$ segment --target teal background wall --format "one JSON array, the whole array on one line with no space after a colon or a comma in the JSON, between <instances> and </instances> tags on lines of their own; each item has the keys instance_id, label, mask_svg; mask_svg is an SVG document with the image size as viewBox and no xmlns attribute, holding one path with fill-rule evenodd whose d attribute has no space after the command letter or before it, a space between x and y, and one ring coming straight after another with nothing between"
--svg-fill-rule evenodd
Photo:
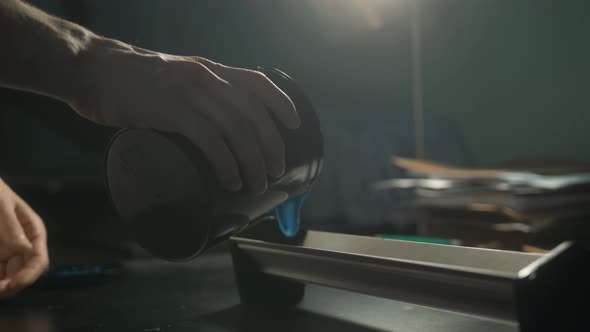
<instances>
[{"instance_id":1,"label":"teal background wall","mask_svg":"<svg viewBox=\"0 0 590 332\"><path fill-rule=\"evenodd\" d=\"M587 16L590 6L589 1L541 1L505 0L485 1L434 0L423 2L423 31L425 87L425 112L445 113L455 120L475 160L481 164L493 164L507 159L546 158L576 159L590 161L590 21Z\"/></svg>"}]
</instances>

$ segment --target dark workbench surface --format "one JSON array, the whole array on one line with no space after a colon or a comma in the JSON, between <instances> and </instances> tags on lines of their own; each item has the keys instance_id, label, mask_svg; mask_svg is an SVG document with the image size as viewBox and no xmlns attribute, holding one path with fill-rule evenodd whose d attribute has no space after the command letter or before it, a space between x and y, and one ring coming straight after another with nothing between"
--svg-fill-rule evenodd
<instances>
[{"instance_id":1,"label":"dark workbench surface","mask_svg":"<svg viewBox=\"0 0 590 332\"><path fill-rule=\"evenodd\" d=\"M309 286L303 303L294 311L283 315L271 314L247 314L240 304L234 281L230 255L223 253L206 254L189 263L177 264L153 260L138 261L127 265L127 271L124 275L99 285L62 289L31 289L14 298L0 300L0 332L119 331L156 332L215 331L322 331L355 332L392 331L403 332L458 332L477 331L512 332L517 331L517 327L413 306L393 301L315 286Z\"/></svg>"}]
</instances>

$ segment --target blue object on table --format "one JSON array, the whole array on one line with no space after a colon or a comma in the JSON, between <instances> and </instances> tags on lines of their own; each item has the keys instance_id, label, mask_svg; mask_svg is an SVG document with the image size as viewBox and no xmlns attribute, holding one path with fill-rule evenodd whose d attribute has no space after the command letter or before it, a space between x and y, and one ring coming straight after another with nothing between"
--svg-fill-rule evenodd
<instances>
[{"instance_id":1,"label":"blue object on table","mask_svg":"<svg viewBox=\"0 0 590 332\"><path fill-rule=\"evenodd\" d=\"M280 204L274 208L274 212L279 226L283 234L288 237L294 237L298 233L300 226L300 217L301 207L304 201L308 195L308 192L305 192L297 196L292 197Z\"/></svg>"},{"instance_id":2,"label":"blue object on table","mask_svg":"<svg viewBox=\"0 0 590 332\"><path fill-rule=\"evenodd\" d=\"M75 265L54 267L40 276L34 286L37 288L63 288L93 285L109 281L114 277L120 276L124 271L123 267L118 264L107 264L103 265Z\"/></svg>"}]
</instances>

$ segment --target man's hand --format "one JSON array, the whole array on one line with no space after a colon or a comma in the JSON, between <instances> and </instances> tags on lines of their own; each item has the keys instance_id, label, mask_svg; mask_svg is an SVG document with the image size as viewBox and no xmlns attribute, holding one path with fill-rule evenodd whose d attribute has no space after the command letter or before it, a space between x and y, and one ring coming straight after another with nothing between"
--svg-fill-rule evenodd
<instances>
[{"instance_id":1,"label":"man's hand","mask_svg":"<svg viewBox=\"0 0 590 332\"><path fill-rule=\"evenodd\" d=\"M200 148L215 170L222 185L229 190L240 190L243 181L248 190L260 193L267 188L267 175L280 177L285 169L285 148L276 125L297 128L300 120L290 98L260 72L225 66L202 58L169 55L142 49L114 40L99 36L78 25L46 14L18 0L2 0L0 4L0 40L6 52L0 52L0 86L36 92L61 100L69 104L81 115L100 124L119 127L149 128L182 134Z\"/></svg>"},{"instance_id":2,"label":"man's hand","mask_svg":"<svg viewBox=\"0 0 590 332\"><path fill-rule=\"evenodd\" d=\"M267 175L278 177L285 172L285 148L277 127L278 123L292 129L298 127L300 120L293 104L288 96L263 74L257 71L225 66L203 58L168 55L140 49L108 39L93 42L82 62L80 96L69 104L81 115L97 123L118 127L151 128L166 132L176 132L185 136L201 149L215 170L222 185L230 191L240 190L243 179L248 190L258 193L265 191L267 186Z\"/></svg>"},{"instance_id":3,"label":"man's hand","mask_svg":"<svg viewBox=\"0 0 590 332\"><path fill-rule=\"evenodd\" d=\"M40 217L16 194L0 179L0 297L12 295L32 284L38 279L42 272L46 270L49 262L47 250L45 227Z\"/></svg>"}]
</instances>

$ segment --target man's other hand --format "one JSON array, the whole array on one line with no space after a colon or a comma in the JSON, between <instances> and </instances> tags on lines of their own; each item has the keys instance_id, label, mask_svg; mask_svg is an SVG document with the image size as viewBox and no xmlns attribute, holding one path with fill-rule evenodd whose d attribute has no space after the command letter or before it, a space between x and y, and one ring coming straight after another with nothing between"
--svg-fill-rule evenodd
<instances>
[{"instance_id":1,"label":"man's other hand","mask_svg":"<svg viewBox=\"0 0 590 332\"><path fill-rule=\"evenodd\" d=\"M0 179L0 297L12 295L34 283L47 268L49 263L46 240L46 231L42 219L15 193Z\"/></svg>"}]
</instances>

